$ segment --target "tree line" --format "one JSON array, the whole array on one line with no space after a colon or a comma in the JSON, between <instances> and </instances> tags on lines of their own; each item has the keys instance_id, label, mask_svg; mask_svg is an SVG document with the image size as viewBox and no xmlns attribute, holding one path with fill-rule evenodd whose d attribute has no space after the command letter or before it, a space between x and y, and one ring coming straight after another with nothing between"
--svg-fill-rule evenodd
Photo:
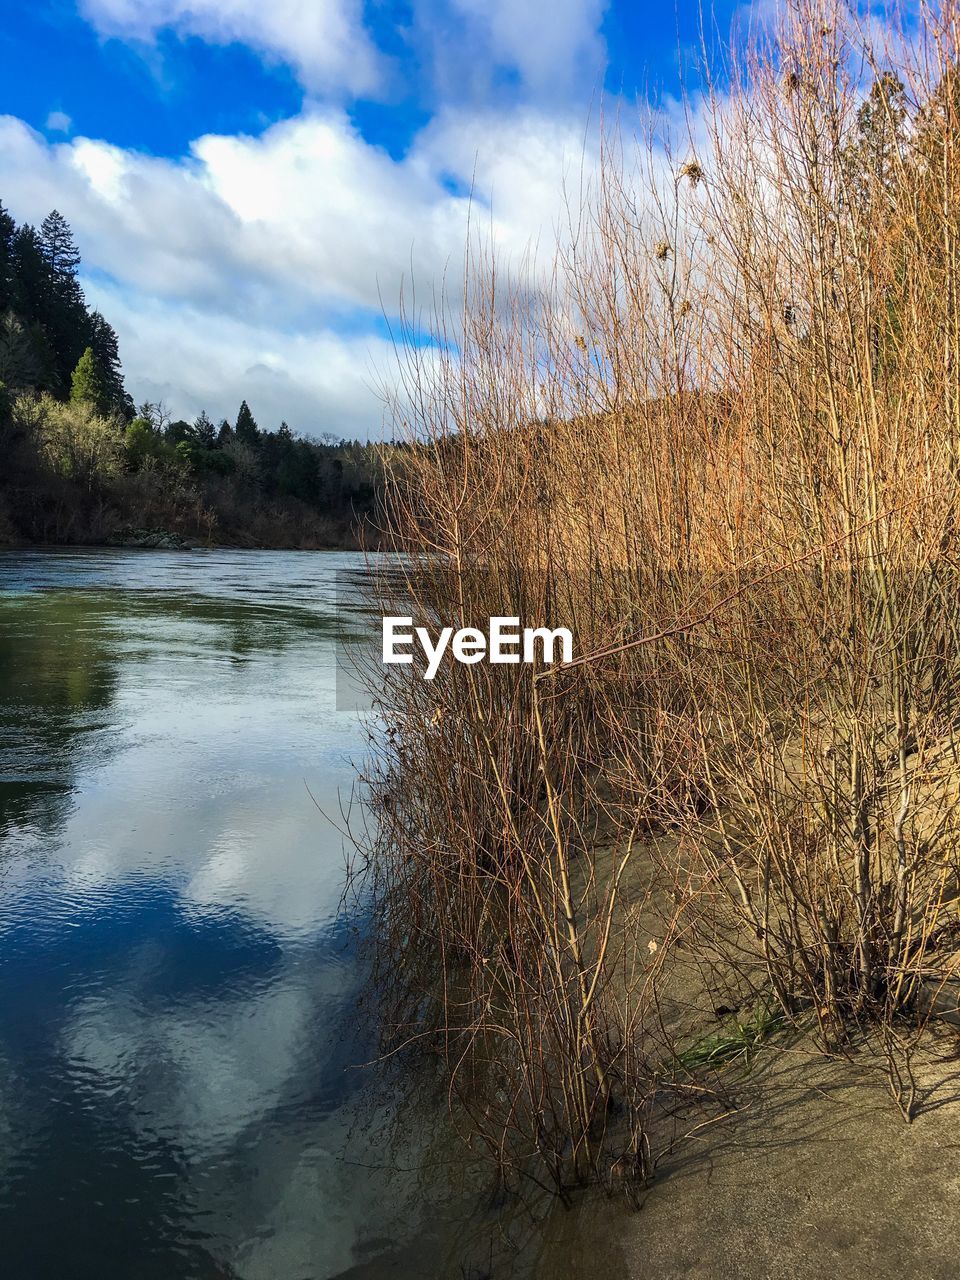
<instances>
[{"instance_id":1,"label":"tree line","mask_svg":"<svg viewBox=\"0 0 960 1280\"><path fill-rule=\"evenodd\" d=\"M375 520L382 483L383 456L379 446L342 440L330 432L315 440L296 433L285 421L273 430L261 428L245 398L233 419L213 420L204 409L192 422L173 418L162 403L135 404L125 386L116 332L99 311L87 305L79 277L81 258L68 221L55 209L37 227L18 224L0 202L0 442L5 456L0 476L0 541L97 541L121 538L132 528L161 528L185 537L273 545L344 545Z\"/></svg>"}]
</instances>

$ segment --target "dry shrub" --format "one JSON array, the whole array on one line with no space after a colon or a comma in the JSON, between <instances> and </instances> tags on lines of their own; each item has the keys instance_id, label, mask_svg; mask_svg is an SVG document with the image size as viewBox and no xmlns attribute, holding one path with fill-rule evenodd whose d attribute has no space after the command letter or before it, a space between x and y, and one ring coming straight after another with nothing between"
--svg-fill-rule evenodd
<instances>
[{"instance_id":1,"label":"dry shrub","mask_svg":"<svg viewBox=\"0 0 960 1280\"><path fill-rule=\"evenodd\" d=\"M831 1047L867 1026L881 1028L904 1112L913 1105L894 1059L922 1025L922 989L950 980L956 911L957 648L960 602L955 583L960 389L958 93L956 7L925 8L908 36L857 22L842 5L803 0L782 8L776 30L730 58L730 81L710 92L675 152L653 139L637 158L615 136L606 140L600 174L550 275L504 276L490 255L474 258L462 314L441 316L431 344L411 342L396 432L410 442L391 478L392 543L407 554L401 583L383 576L383 609L463 627L499 614L574 631L579 657L565 670L446 666L433 684L391 674L378 697L384 723L371 779L382 830L372 859L387 967L397 981L393 1032L439 1050L448 1083L504 1166L547 1172L558 1187L612 1169L649 1173L647 1126L664 1059L654 1032L678 939L711 971L753 986L791 1018L810 1018ZM641 886L652 858L637 836L657 829L666 906L653 950Z\"/></svg>"}]
</instances>

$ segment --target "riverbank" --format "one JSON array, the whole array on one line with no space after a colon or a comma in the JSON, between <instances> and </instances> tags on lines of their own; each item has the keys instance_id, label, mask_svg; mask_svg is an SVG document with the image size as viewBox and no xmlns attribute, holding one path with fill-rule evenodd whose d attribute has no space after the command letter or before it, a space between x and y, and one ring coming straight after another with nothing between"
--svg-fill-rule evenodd
<instances>
[{"instance_id":1,"label":"riverbank","mask_svg":"<svg viewBox=\"0 0 960 1280\"><path fill-rule=\"evenodd\" d=\"M960 199L953 85L936 64L912 58L942 33L924 17L899 66L849 14L783 9L759 48L734 50L735 89L703 129L676 138L672 171L650 138L636 152L614 137L600 182L570 225L596 230L560 248L543 291L505 296L495 260L480 260L436 362L409 361L410 407L391 430L411 447L389 505L397 547L408 546L402 611L392 582L381 584L381 610L484 631L493 616L571 631L576 658L545 670L448 664L429 682L385 676L369 791L380 821L370 851L386 945L404 979L390 1009L396 1044L432 1039L452 1097L508 1180L537 1176L567 1201L584 1185L620 1183L639 1199L662 1172L664 1112L688 1135L706 1133L726 1110L715 1067L805 1034L826 1054L851 1053L855 1072L875 1053L890 1134L924 1109L921 1055L931 1002L957 989L960 885L960 618L956 412L960 389L945 343L956 329L957 255L938 249ZM878 119L892 121L905 161L878 175L872 157ZM636 878L650 835L662 838L655 883ZM430 576L438 548L454 571Z\"/></svg>"},{"instance_id":2,"label":"riverbank","mask_svg":"<svg viewBox=\"0 0 960 1280\"><path fill-rule=\"evenodd\" d=\"M941 1280L957 1275L952 1227L960 1210L960 1041L957 1030L955 985L936 983L916 1000L929 1019L922 1033L916 1019L856 1033L831 1052L825 1048L812 1011L796 1025L758 1019L750 1002L727 1014L724 1001L736 1004L744 975L686 949L681 943L661 972L663 1021L695 1083L717 1092L706 1111L680 1109L655 1124L650 1135L659 1152L655 1174L640 1203L641 1213L618 1216L611 1270L626 1280L701 1278L705 1280L834 1280L898 1280L905 1275ZM638 875L632 896L641 921L652 933L667 913L668 887ZM602 1247L601 1224L590 1214L577 1238L585 1259ZM550 1258L561 1241L550 1236Z\"/></svg>"},{"instance_id":3,"label":"riverbank","mask_svg":"<svg viewBox=\"0 0 960 1280\"><path fill-rule=\"evenodd\" d=\"M676 932L658 971L657 1021L696 1101L689 1106L678 1093L651 1117L649 1137L655 1160L649 1185L640 1192L608 1182L611 1198L591 1197L575 1209L575 1229L562 1223L550 1234L538 1277L591 1275L590 1266L630 1280L700 1278L704 1280L828 1280L896 1280L905 1275L942 1280L957 1274L952 1227L960 1210L960 1022L955 982L923 985L916 1001L918 1017L851 1032L844 1044L826 1049L812 1010L795 1022L757 1018L756 988L719 955L697 954L694 926ZM683 858L673 835L646 840L622 886L619 919L653 941L662 937L674 894L664 870ZM609 880L615 850L601 845L594 858L597 873ZM614 999L628 998L614 974ZM630 1203L641 1211L623 1213Z\"/></svg>"},{"instance_id":4,"label":"riverbank","mask_svg":"<svg viewBox=\"0 0 960 1280\"><path fill-rule=\"evenodd\" d=\"M733 1081L737 1108L665 1160L638 1213L623 1213L622 1199L592 1199L554 1222L537 1274L541 1279L609 1274L628 1280L796 1280L901 1280L904 1276L951 1280L957 1275L955 1225L960 1204L960 1068L955 1037L944 1031L931 1038L916 1068L923 1099L913 1124L903 1124L886 1088L881 1063L861 1054L850 1060L827 1060L803 1043L763 1050L750 1074Z\"/></svg>"},{"instance_id":5,"label":"riverbank","mask_svg":"<svg viewBox=\"0 0 960 1280\"><path fill-rule=\"evenodd\" d=\"M328 445L282 433L259 433L254 443L244 444L231 437L215 447L201 449L184 423L167 428L140 418L126 428L121 420L100 417L84 404L63 404L47 396L21 395L0 410L0 441L5 453L5 469L0 481L0 546L127 544L123 531L163 531L193 544L284 549L358 549L360 528L377 522L381 484L378 446L345 442Z\"/></svg>"},{"instance_id":6,"label":"riverbank","mask_svg":"<svg viewBox=\"0 0 960 1280\"><path fill-rule=\"evenodd\" d=\"M318 532L313 537L305 535L294 539L278 535L272 538L194 536L163 528L121 528L109 536L85 538L78 541L31 540L14 536L0 537L0 551L51 549L107 548L155 550L250 550L359 551L372 544L365 542L362 530L353 524Z\"/></svg>"}]
</instances>

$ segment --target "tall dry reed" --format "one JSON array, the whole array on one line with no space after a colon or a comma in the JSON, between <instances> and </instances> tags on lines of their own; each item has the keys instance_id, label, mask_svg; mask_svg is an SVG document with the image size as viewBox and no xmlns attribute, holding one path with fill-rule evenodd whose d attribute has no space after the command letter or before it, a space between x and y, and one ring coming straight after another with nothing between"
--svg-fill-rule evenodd
<instances>
[{"instance_id":1,"label":"tall dry reed","mask_svg":"<svg viewBox=\"0 0 960 1280\"><path fill-rule=\"evenodd\" d=\"M910 1115L909 1054L933 989L951 979L957 920L957 538L960 329L957 6L926 7L907 29L816 0L782 5L775 29L731 52L722 77L688 107L689 136L669 147L653 129L638 148L608 132L598 173L549 272L503 273L492 253L473 256L460 313L441 313L430 343L410 342L396 431L410 442L390 480L390 533L405 568L381 583L384 610L464 627L500 614L573 630L579 652L569 668L445 666L432 684L392 670L377 692L383 725L369 779L381 826L370 860L392 993L392 1036L437 1052L458 1110L503 1165L564 1189L584 1178L650 1174L649 1122L669 1056L660 1035L678 948L838 1046L866 1028L880 1028L900 1106Z\"/></svg>"}]
</instances>

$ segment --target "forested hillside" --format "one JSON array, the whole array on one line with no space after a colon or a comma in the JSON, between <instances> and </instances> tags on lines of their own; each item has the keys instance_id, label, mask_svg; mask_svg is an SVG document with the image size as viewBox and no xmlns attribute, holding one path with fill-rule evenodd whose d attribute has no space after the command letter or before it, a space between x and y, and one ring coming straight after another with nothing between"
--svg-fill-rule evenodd
<instances>
[{"instance_id":1,"label":"forested hillside","mask_svg":"<svg viewBox=\"0 0 960 1280\"><path fill-rule=\"evenodd\" d=\"M136 406L125 388L116 332L99 312L88 307L78 278L80 256L68 222L53 210L38 228L18 224L0 203L0 542L87 542L143 540L144 532L161 530L191 540L277 546L350 545L374 519L381 479L381 454L377 446L339 440L328 430L320 441L299 436L283 421L275 430L261 429L245 399L233 420L214 420L203 410L193 422L174 420L161 403Z\"/></svg>"}]
</instances>

